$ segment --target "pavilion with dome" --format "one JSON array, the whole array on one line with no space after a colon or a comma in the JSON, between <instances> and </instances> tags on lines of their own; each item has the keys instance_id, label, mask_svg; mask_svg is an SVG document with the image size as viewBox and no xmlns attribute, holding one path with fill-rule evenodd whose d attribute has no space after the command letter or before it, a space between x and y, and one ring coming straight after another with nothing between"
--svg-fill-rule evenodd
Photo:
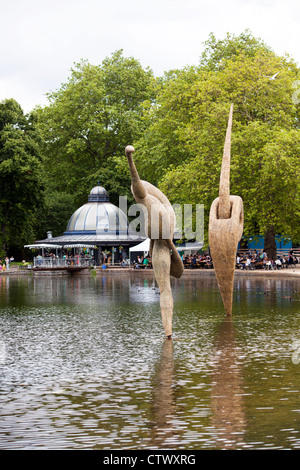
<instances>
[{"instance_id":1,"label":"pavilion with dome","mask_svg":"<svg viewBox=\"0 0 300 470\"><path fill-rule=\"evenodd\" d=\"M70 218L65 231L61 236L53 237L51 232L47 232L47 238L42 240L37 240L34 244L24 246L30 248L37 248L49 250L66 250L71 248L78 252L84 249L89 251L94 258L97 264L102 264L102 259L101 252L110 251L114 263L118 262L120 256L129 258L129 248L134 246L145 240L145 237L135 232L130 232L127 216L120 208L109 202L109 196L106 190L102 186L98 185L91 190L88 198L88 202L77 209Z\"/></svg>"}]
</instances>

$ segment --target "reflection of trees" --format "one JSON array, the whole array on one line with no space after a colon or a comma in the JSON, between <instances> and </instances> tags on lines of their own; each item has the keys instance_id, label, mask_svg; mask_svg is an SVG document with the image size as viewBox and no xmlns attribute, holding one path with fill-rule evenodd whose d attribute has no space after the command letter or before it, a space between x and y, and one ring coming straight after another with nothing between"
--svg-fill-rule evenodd
<instances>
[{"instance_id":1,"label":"reflection of trees","mask_svg":"<svg viewBox=\"0 0 300 470\"><path fill-rule=\"evenodd\" d=\"M34 288L34 292L37 296L41 295L42 301L52 303L53 300L64 303L79 304L87 303L88 304L96 304L98 301L102 303L113 303L121 299L124 302L129 300L129 288L128 290L129 279L123 275L118 277L110 274L106 275L100 274L97 278L93 278L89 275L79 275L75 274L69 275L52 275L50 276L35 274L33 278Z\"/></svg>"},{"instance_id":2,"label":"reflection of trees","mask_svg":"<svg viewBox=\"0 0 300 470\"><path fill-rule=\"evenodd\" d=\"M163 446L168 440L168 448L172 447L172 441L178 434L178 430L174 429L173 423L175 412L175 399L172 385L174 380L173 373L174 368L173 353L173 341L170 339L166 339L163 345L159 362L158 362L154 379L153 389L152 410L152 420L153 424L151 436L151 444L159 448ZM175 441L173 445L175 448Z\"/></svg>"},{"instance_id":3,"label":"reflection of trees","mask_svg":"<svg viewBox=\"0 0 300 470\"><path fill-rule=\"evenodd\" d=\"M23 275L10 278L10 274L5 276L1 276L1 281L0 290L5 294L1 300L5 303L11 306L20 306L22 307L28 303L28 288L30 288L32 280L31 276L26 276L28 275L22 276Z\"/></svg>"},{"instance_id":4,"label":"reflection of trees","mask_svg":"<svg viewBox=\"0 0 300 470\"><path fill-rule=\"evenodd\" d=\"M218 334L215 340L215 355L213 359L212 392L211 390L212 408L212 423L216 429L218 447L226 449L235 448L243 442L243 436L246 424L244 410L242 382L240 367L238 362L233 323L231 318L226 318L222 323Z\"/></svg>"}]
</instances>

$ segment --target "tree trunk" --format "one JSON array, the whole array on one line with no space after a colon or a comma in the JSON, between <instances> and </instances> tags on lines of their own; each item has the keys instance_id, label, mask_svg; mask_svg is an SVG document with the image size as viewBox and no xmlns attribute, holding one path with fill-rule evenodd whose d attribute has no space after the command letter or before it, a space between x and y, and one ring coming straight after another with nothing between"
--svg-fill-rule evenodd
<instances>
[{"instance_id":1,"label":"tree trunk","mask_svg":"<svg viewBox=\"0 0 300 470\"><path fill-rule=\"evenodd\" d=\"M270 259L275 260L277 255L277 250L275 238L275 231L273 225L266 230L264 240L264 248L267 254L268 259Z\"/></svg>"}]
</instances>

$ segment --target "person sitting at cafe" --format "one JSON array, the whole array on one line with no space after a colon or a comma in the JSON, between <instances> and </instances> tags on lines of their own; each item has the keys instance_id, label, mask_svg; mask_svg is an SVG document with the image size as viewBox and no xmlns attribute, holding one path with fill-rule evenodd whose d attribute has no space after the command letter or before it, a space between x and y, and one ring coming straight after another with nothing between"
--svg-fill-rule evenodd
<instances>
[{"instance_id":1,"label":"person sitting at cafe","mask_svg":"<svg viewBox=\"0 0 300 470\"><path fill-rule=\"evenodd\" d=\"M251 256L248 256L246 260L246 261L245 265L246 269L250 269L251 267Z\"/></svg>"},{"instance_id":2,"label":"person sitting at cafe","mask_svg":"<svg viewBox=\"0 0 300 470\"><path fill-rule=\"evenodd\" d=\"M196 255L194 255L191 260L191 266L192 268L196 268L197 262L197 260Z\"/></svg>"}]
</instances>

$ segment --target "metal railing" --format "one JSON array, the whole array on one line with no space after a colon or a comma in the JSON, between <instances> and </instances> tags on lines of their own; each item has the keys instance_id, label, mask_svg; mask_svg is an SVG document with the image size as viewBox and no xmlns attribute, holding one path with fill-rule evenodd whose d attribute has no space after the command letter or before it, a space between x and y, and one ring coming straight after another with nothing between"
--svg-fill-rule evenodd
<instances>
[{"instance_id":1,"label":"metal railing","mask_svg":"<svg viewBox=\"0 0 300 470\"><path fill-rule=\"evenodd\" d=\"M89 267L95 265L95 261L93 258L77 257L68 258L48 257L38 256L34 258L34 263L33 268L47 268L51 269L65 267Z\"/></svg>"}]
</instances>

